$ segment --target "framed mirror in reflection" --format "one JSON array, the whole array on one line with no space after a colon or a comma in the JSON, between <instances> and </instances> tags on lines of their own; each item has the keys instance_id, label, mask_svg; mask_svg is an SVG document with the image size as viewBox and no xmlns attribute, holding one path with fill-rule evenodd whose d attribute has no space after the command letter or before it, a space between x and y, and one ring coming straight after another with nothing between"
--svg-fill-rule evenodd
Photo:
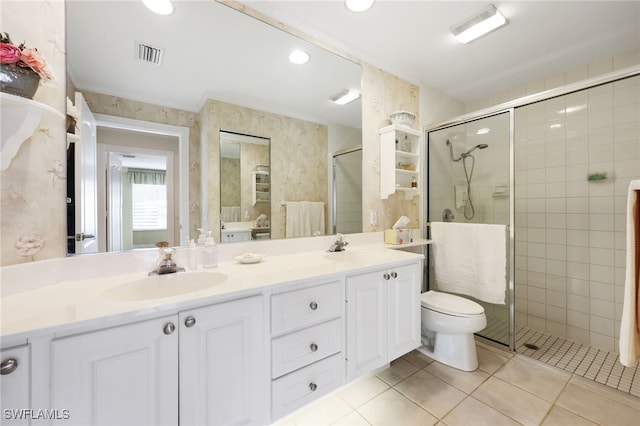
<instances>
[{"instance_id":1,"label":"framed mirror in reflection","mask_svg":"<svg viewBox=\"0 0 640 426\"><path fill-rule=\"evenodd\" d=\"M211 230L217 241L230 241L222 231L233 223L249 222L256 228L261 214L260 225L270 231L260 233L259 238L286 238L286 209L281 202L324 202L325 234L333 231L334 204L331 154L361 145L361 99L341 106L329 100L344 89L360 93L361 67L352 62L216 1L179 1L170 16L153 15L140 1L98 1L66 0L68 93L71 100L75 91L81 93L97 120L97 152L101 152L101 122L107 122L109 128L163 135L162 125L182 135L183 146L175 148L174 212L168 212L167 221L174 225L167 238L171 245L179 245L187 239L197 237L197 228ZM269 163L243 167L268 166L269 202L261 201L260 207L243 208L244 201L234 202L223 200L222 187L225 181L220 130L237 135L256 135L268 142ZM131 245L106 244L111 228L96 231L99 250L128 249ZM305 51L310 57L308 64L296 65L286 59L294 48ZM240 221L225 220L223 207L240 207ZM99 201L109 189L96 179L96 194ZM75 170L77 185L87 185L80 171ZM107 163L98 163L97 177L106 171ZM135 126L113 124L124 120L135 122ZM136 147L136 137L131 137L129 144ZM150 56L160 63L149 63ZM240 178L252 176L243 172Z\"/></svg>"},{"instance_id":2,"label":"framed mirror in reflection","mask_svg":"<svg viewBox=\"0 0 640 426\"><path fill-rule=\"evenodd\" d=\"M270 166L270 139L222 131L220 135L220 241L224 243L262 239L270 239L271 195Z\"/></svg>"}]
</instances>

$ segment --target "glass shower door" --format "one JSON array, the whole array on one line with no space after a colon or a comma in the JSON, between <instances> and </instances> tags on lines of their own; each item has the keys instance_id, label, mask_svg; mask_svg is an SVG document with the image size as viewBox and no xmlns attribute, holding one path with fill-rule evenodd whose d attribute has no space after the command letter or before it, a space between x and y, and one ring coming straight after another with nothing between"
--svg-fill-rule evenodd
<instances>
[{"instance_id":1,"label":"glass shower door","mask_svg":"<svg viewBox=\"0 0 640 426\"><path fill-rule=\"evenodd\" d=\"M512 136L512 111L508 110L497 114L467 121L454 123L428 131L427 158L428 171L427 182L428 193L426 209L428 222L452 222L494 224L503 224L508 226L507 257L507 276L505 280L506 295L504 304L494 304L481 301L469 296L465 296L483 306L487 317L487 328L476 334L507 346L513 346L513 288L511 276L513 257L512 253L511 200L512 188L510 151ZM438 290L433 281L433 255L429 249L429 289Z\"/></svg>"}]
</instances>

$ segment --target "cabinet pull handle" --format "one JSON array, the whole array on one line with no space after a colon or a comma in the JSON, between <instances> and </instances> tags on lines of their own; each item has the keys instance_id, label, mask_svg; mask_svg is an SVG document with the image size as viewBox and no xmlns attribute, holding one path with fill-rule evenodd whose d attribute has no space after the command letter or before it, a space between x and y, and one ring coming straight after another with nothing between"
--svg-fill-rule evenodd
<instances>
[{"instance_id":1,"label":"cabinet pull handle","mask_svg":"<svg viewBox=\"0 0 640 426\"><path fill-rule=\"evenodd\" d=\"M11 358L4 361L0 364L0 375L6 375L10 374L16 370L18 366L18 362L15 358Z\"/></svg>"},{"instance_id":2,"label":"cabinet pull handle","mask_svg":"<svg viewBox=\"0 0 640 426\"><path fill-rule=\"evenodd\" d=\"M394 271L395 272L391 272L391 277L395 279L396 277L397 279L398 274Z\"/></svg>"},{"instance_id":3,"label":"cabinet pull handle","mask_svg":"<svg viewBox=\"0 0 640 426\"><path fill-rule=\"evenodd\" d=\"M316 391L317 387L317 384L316 384L312 382L312 383L309 384L309 387L312 392Z\"/></svg>"},{"instance_id":4,"label":"cabinet pull handle","mask_svg":"<svg viewBox=\"0 0 640 426\"><path fill-rule=\"evenodd\" d=\"M165 335L169 335L173 333L175 330L175 325L172 323L168 323L164 325L163 331Z\"/></svg>"},{"instance_id":5,"label":"cabinet pull handle","mask_svg":"<svg viewBox=\"0 0 640 426\"><path fill-rule=\"evenodd\" d=\"M311 310L316 310L318 308L318 304L314 301L312 302L311 302L309 306Z\"/></svg>"},{"instance_id":6,"label":"cabinet pull handle","mask_svg":"<svg viewBox=\"0 0 640 426\"><path fill-rule=\"evenodd\" d=\"M313 342L310 346L310 350L313 352L316 352L318 349L318 345L314 343Z\"/></svg>"},{"instance_id":7,"label":"cabinet pull handle","mask_svg":"<svg viewBox=\"0 0 640 426\"><path fill-rule=\"evenodd\" d=\"M195 325L196 323L196 319L192 316L188 316L185 320L184 325L189 328Z\"/></svg>"},{"instance_id":8,"label":"cabinet pull handle","mask_svg":"<svg viewBox=\"0 0 640 426\"><path fill-rule=\"evenodd\" d=\"M383 276L383 277L385 280L389 280L390 279L390 275L387 273L386 272Z\"/></svg>"}]
</instances>

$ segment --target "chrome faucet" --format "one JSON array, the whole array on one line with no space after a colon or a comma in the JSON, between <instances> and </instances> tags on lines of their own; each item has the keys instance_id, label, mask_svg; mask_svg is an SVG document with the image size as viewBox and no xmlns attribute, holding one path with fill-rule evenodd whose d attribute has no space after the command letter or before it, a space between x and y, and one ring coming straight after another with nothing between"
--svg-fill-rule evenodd
<instances>
[{"instance_id":1,"label":"chrome faucet","mask_svg":"<svg viewBox=\"0 0 640 426\"><path fill-rule=\"evenodd\" d=\"M337 234L337 240L333 243L332 244L328 250L330 252L338 252L345 251L347 244L348 246L348 242L344 240L344 236L341 234Z\"/></svg>"},{"instance_id":2,"label":"chrome faucet","mask_svg":"<svg viewBox=\"0 0 640 426\"><path fill-rule=\"evenodd\" d=\"M178 266L175 262L172 257L175 252L175 249L169 248L167 242L160 242L155 244L159 249L160 257L155 269L148 273L149 276L167 274L185 271L185 268Z\"/></svg>"}]
</instances>

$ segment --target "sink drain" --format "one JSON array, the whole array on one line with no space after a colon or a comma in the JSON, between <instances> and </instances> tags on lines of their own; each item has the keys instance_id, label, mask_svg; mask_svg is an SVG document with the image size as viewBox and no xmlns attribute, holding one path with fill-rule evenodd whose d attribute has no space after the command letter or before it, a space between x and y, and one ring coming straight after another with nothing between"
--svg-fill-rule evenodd
<instances>
[{"instance_id":1,"label":"sink drain","mask_svg":"<svg viewBox=\"0 0 640 426\"><path fill-rule=\"evenodd\" d=\"M529 349L533 350L537 350L540 348L536 345L531 343L525 343L524 346Z\"/></svg>"}]
</instances>

